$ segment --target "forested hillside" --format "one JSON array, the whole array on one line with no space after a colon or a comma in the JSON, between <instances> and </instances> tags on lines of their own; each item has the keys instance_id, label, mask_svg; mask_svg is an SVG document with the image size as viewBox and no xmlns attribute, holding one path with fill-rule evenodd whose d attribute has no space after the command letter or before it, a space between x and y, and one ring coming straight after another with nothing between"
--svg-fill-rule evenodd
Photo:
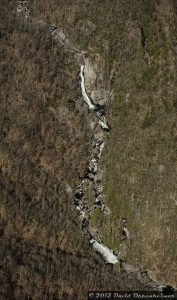
<instances>
[{"instance_id":1,"label":"forested hillside","mask_svg":"<svg viewBox=\"0 0 177 300\"><path fill-rule=\"evenodd\" d=\"M152 272L152 277L164 284L176 285L177 253L176 237L177 229L176 214L177 206L176 183L177 170L176 145L177 139L176 116L177 103L176 98L176 2L171 0L135 0L129 1L117 0L113 1L85 0L66 1L58 0L21 1L29 9L29 16L16 9L23 6L17 1L1 0L0 21L0 59L1 138L0 157L1 172L0 183L1 194L0 212L0 300L87 299L87 290L150 290L156 287L145 270ZM106 264L102 257L90 246L88 236L82 230L80 220L73 201L73 193L81 178L85 176L93 133L95 118L84 102L79 81L79 64L76 55L57 42L50 32L51 25L62 30L73 47L84 54L87 62L86 87L89 95L99 103L103 104L111 131L107 137L97 174L101 178L104 200L111 213L105 215L98 206L90 216L91 232L96 239L96 232L103 243L112 249L120 250L120 262L127 262L127 265L114 268ZM122 220L126 220L130 238L122 234ZM92 189L86 188L86 193L92 193ZM88 196L90 203L93 196Z\"/></svg>"}]
</instances>

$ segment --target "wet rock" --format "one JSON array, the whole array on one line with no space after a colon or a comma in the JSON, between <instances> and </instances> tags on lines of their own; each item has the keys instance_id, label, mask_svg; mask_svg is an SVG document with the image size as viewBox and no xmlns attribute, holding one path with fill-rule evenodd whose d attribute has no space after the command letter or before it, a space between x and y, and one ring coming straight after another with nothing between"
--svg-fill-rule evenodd
<instances>
[{"instance_id":1,"label":"wet rock","mask_svg":"<svg viewBox=\"0 0 177 300\"><path fill-rule=\"evenodd\" d=\"M94 193L95 191L95 196L97 197L101 194L103 190L103 186L101 185L95 184Z\"/></svg>"},{"instance_id":2,"label":"wet rock","mask_svg":"<svg viewBox=\"0 0 177 300\"><path fill-rule=\"evenodd\" d=\"M105 216L109 216L111 213L111 209L110 211L109 207L105 206L103 208L103 212Z\"/></svg>"},{"instance_id":3,"label":"wet rock","mask_svg":"<svg viewBox=\"0 0 177 300\"><path fill-rule=\"evenodd\" d=\"M55 25L50 25L49 27L49 31L51 34L58 29L57 28Z\"/></svg>"},{"instance_id":4,"label":"wet rock","mask_svg":"<svg viewBox=\"0 0 177 300\"><path fill-rule=\"evenodd\" d=\"M123 218L121 220L125 227L126 225L127 227L127 219Z\"/></svg>"},{"instance_id":5,"label":"wet rock","mask_svg":"<svg viewBox=\"0 0 177 300\"><path fill-rule=\"evenodd\" d=\"M99 149L95 148L94 150L93 148L92 154L92 158L94 158L98 159L99 157Z\"/></svg>"},{"instance_id":6,"label":"wet rock","mask_svg":"<svg viewBox=\"0 0 177 300\"><path fill-rule=\"evenodd\" d=\"M130 239L130 233L125 225L122 232L123 237L127 239Z\"/></svg>"},{"instance_id":7,"label":"wet rock","mask_svg":"<svg viewBox=\"0 0 177 300\"><path fill-rule=\"evenodd\" d=\"M103 131L110 132L111 129L105 120L106 119L103 120L99 119L99 122L98 122L103 130Z\"/></svg>"},{"instance_id":8,"label":"wet rock","mask_svg":"<svg viewBox=\"0 0 177 300\"><path fill-rule=\"evenodd\" d=\"M76 210L79 212L81 212L81 208L78 204L76 207Z\"/></svg>"},{"instance_id":9,"label":"wet rock","mask_svg":"<svg viewBox=\"0 0 177 300\"><path fill-rule=\"evenodd\" d=\"M90 173L91 173L95 174L97 170L98 166L98 162L97 159L92 159L90 162L88 169Z\"/></svg>"},{"instance_id":10,"label":"wet rock","mask_svg":"<svg viewBox=\"0 0 177 300\"><path fill-rule=\"evenodd\" d=\"M94 68L93 63L91 62L89 58L85 58L85 67L84 71L85 79L85 86L87 91L90 92L95 88L96 78L97 80L96 72Z\"/></svg>"},{"instance_id":11,"label":"wet rock","mask_svg":"<svg viewBox=\"0 0 177 300\"><path fill-rule=\"evenodd\" d=\"M97 128L95 130L95 134L94 135L95 139L102 138L104 138L104 134L105 135L103 131L100 127L101 126L97 126Z\"/></svg>"},{"instance_id":12,"label":"wet rock","mask_svg":"<svg viewBox=\"0 0 177 300\"><path fill-rule=\"evenodd\" d=\"M99 148L103 142L103 138L95 138L92 143L92 147Z\"/></svg>"},{"instance_id":13,"label":"wet rock","mask_svg":"<svg viewBox=\"0 0 177 300\"><path fill-rule=\"evenodd\" d=\"M103 172L104 171L100 170L99 171L95 176L95 182L99 183L100 182L102 181L103 177Z\"/></svg>"},{"instance_id":14,"label":"wet rock","mask_svg":"<svg viewBox=\"0 0 177 300\"><path fill-rule=\"evenodd\" d=\"M96 89L98 90L93 90L91 94L91 98L92 98L95 104L100 104L98 105L103 106L107 103L109 96L109 92L104 89Z\"/></svg>"},{"instance_id":15,"label":"wet rock","mask_svg":"<svg viewBox=\"0 0 177 300\"><path fill-rule=\"evenodd\" d=\"M82 185L81 184L77 186L75 190L74 195L76 198L81 199L84 195L84 193Z\"/></svg>"},{"instance_id":16,"label":"wet rock","mask_svg":"<svg viewBox=\"0 0 177 300\"><path fill-rule=\"evenodd\" d=\"M105 116L105 107L103 106L98 105L100 104L96 104L96 115L99 119L100 118L104 116Z\"/></svg>"},{"instance_id":17,"label":"wet rock","mask_svg":"<svg viewBox=\"0 0 177 300\"><path fill-rule=\"evenodd\" d=\"M88 173L87 176L87 178L93 181L94 181L94 178L96 176L92 173Z\"/></svg>"},{"instance_id":18,"label":"wet rock","mask_svg":"<svg viewBox=\"0 0 177 300\"><path fill-rule=\"evenodd\" d=\"M84 229L88 228L89 224L89 222L87 218L84 218L81 225L81 228Z\"/></svg>"},{"instance_id":19,"label":"wet rock","mask_svg":"<svg viewBox=\"0 0 177 300\"><path fill-rule=\"evenodd\" d=\"M97 205L95 206L101 206L102 204L102 200L103 202L102 197L100 194L95 200L95 202L93 202Z\"/></svg>"},{"instance_id":20,"label":"wet rock","mask_svg":"<svg viewBox=\"0 0 177 300\"><path fill-rule=\"evenodd\" d=\"M113 254L116 255L119 259L120 251L117 249L113 249Z\"/></svg>"},{"instance_id":21,"label":"wet rock","mask_svg":"<svg viewBox=\"0 0 177 300\"><path fill-rule=\"evenodd\" d=\"M100 158L103 150L104 148L105 143L103 142L100 146L99 153L98 157Z\"/></svg>"}]
</instances>

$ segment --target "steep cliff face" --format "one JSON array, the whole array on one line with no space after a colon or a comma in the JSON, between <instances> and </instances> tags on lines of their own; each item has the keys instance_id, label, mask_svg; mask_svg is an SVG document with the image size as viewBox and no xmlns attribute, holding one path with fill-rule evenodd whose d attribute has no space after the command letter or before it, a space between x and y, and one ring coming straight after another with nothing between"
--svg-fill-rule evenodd
<instances>
[{"instance_id":1,"label":"steep cliff face","mask_svg":"<svg viewBox=\"0 0 177 300\"><path fill-rule=\"evenodd\" d=\"M168 5L172 14L170 22L161 2L149 8L146 1L132 1L132 8L124 1L103 1L75 1L71 3L56 0L51 3L47 1L30 2L2 1L1 36L1 136L1 182L0 225L1 251L0 294L2 299L85 299L88 290L97 289L127 290L132 289L152 289L153 287L148 278L137 272L108 270L104 262L93 250L81 229L81 225L73 203L73 191L86 172L95 118L84 103L78 76L79 69L78 58L73 52L84 50L85 60L85 87L95 104L106 105L107 117L111 124L112 132L109 136L106 148L98 176L105 167L104 192L107 203L112 213L105 217L97 210L91 217L92 230L99 227L104 242L111 248L119 248L121 239L119 231L121 218L127 218L132 241L123 257L140 265L145 258L145 266L152 270L158 267L154 262L158 255L157 265L165 260L165 268L176 254L176 248L170 247L174 242L176 224L174 220L175 190L175 167L176 159L174 155L175 132L175 63L171 35L174 29L175 7ZM161 240L158 252L152 252L151 246L145 254L141 255L145 248L137 247L143 236L143 245L151 245L154 241L154 235L144 235L145 231L159 233L159 239L167 227L168 235L168 249L165 243L166 233ZM156 34L153 38L154 46L147 26L149 21L154 25L163 24L166 40L161 46L161 52L151 54L159 48L159 43L164 41L161 35L156 45ZM158 180L149 174L144 163L148 163L147 150L157 152ZM159 157L161 142L155 149L149 142L158 135L160 130L168 140L162 140L164 152ZM143 166L146 177L142 177L142 185L134 183L139 182L135 175L129 174L131 169L133 174ZM168 88L163 90L164 82L162 72L168 62L169 69ZM145 209L146 199L157 202L154 208L154 215L150 215L151 210ZM130 149L130 154L122 149L127 149L127 140L133 139L140 141ZM141 194L143 198L129 208L129 196L134 197ZM170 282L174 284L175 268L169 269ZM158 182L158 195L151 189L156 179ZM59 36L53 35L55 26L60 29ZM159 279L164 279L164 273L158 269ZM25 18L21 8L24 4L27 8ZM171 200L170 206L166 204L167 194ZM137 224L132 220L139 214ZM125 167L123 161L130 162ZM147 222L142 226L142 218ZM158 118L153 114L158 112ZM145 217L140 211L145 211ZM157 213L161 208L161 215Z\"/></svg>"}]
</instances>

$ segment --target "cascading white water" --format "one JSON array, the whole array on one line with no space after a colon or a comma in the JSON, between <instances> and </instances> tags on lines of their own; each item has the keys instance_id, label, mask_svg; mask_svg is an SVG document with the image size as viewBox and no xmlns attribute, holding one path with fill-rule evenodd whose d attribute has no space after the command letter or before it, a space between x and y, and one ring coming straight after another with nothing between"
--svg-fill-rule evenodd
<instances>
[{"instance_id":1,"label":"cascading white water","mask_svg":"<svg viewBox=\"0 0 177 300\"><path fill-rule=\"evenodd\" d=\"M93 104L92 103L86 92L85 85L84 71L84 67L86 66L82 65L81 64L80 71L81 85L82 95L85 102L87 103L90 110L95 110L96 108L97 107Z\"/></svg>"},{"instance_id":2,"label":"cascading white water","mask_svg":"<svg viewBox=\"0 0 177 300\"><path fill-rule=\"evenodd\" d=\"M106 246L100 243L93 239L91 239L90 242L92 245L95 251L99 252L104 258L105 259L107 263L114 264L118 263L119 261L117 257L113 254L112 250L111 250Z\"/></svg>"},{"instance_id":3,"label":"cascading white water","mask_svg":"<svg viewBox=\"0 0 177 300\"><path fill-rule=\"evenodd\" d=\"M113 251L103 244L94 239L90 239L90 243L93 247L93 249L101 254L107 263L114 264L118 263L119 261L118 257L117 256L113 254ZM99 151L98 155L98 159L96 159L97 158L91 156L88 169L93 174L93 182L94 180L94 176L97 170L98 166L98 160L101 156L102 151L104 147L104 143L102 139L94 141L93 140L92 147L95 146ZM80 65L80 73L81 85L82 95L84 100L87 104L90 110L96 110L96 105L94 105L92 101L88 96L86 92L85 84L84 71L84 65ZM102 129L105 130L109 130L109 127L107 126L107 122L105 117L101 118L100 114L97 111L96 116L98 119L98 124L100 124ZM100 202L101 202L102 205L102 201L101 193L99 194L99 201L97 197L95 197L95 203ZM81 218L82 216L82 220L84 220L83 216L83 212L81 208L80 213ZM89 227L89 221L86 226ZM99 190L98 186L96 190ZM86 217L86 214L84 214L84 217Z\"/></svg>"}]
</instances>

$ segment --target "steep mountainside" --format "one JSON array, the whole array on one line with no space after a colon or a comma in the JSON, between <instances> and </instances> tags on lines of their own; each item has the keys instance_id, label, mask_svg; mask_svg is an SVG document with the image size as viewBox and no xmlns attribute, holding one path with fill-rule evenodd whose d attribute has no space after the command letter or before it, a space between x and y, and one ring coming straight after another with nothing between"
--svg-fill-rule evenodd
<instances>
[{"instance_id":1,"label":"steep mountainside","mask_svg":"<svg viewBox=\"0 0 177 300\"><path fill-rule=\"evenodd\" d=\"M114 92L114 99L109 108L109 113L112 130L106 149L103 153L102 163L104 172L104 191L107 203L112 212L109 217L105 218L98 208L93 219L94 226L100 228L100 234L103 241L112 248L118 248L121 252L121 256L136 265L140 265L144 268L151 270L153 275L162 282L166 282L176 285L177 281L177 246L176 242L177 228L176 214L177 210L177 196L176 192L177 172L177 163L176 148L177 144L176 89L176 38L175 34L176 26L176 16L175 3L171 1L139 1L139 5L127 9L126 21L123 17L119 18L120 23L117 44L113 44L113 62L111 62L111 70L115 70L115 74L112 80L112 88ZM125 5L123 5L116 17L124 13ZM110 36L114 37L115 30ZM132 1L137 5L137 1Z\"/></svg>"},{"instance_id":2,"label":"steep mountainside","mask_svg":"<svg viewBox=\"0 0 177 300\"><path fill-rule=\"evenodd\" d=\"M151 290L156 286L145 272L141 271L139 267L153 271L153 275L162 282L175 285L177 256L176 249L176 179L176 64L175 31L176 9L174 1L147 1L133 0L130 8L129 1L110 1L88 0L64 1L60 0L48 1L9 1L1 0L1 70L0 74L1 118L1 145L0 152L1 174L0 182L1 190L0 213L0 300L47 299L86 299L88 290ZM101 182L108 214L98 206L90 215L90 226L94 239L98 234L104 244L111 248L121 250L120 257L129 263L117 270L106 265L102 257L95 252L88 239L88 233L83 232L78 213L75 208L73 197L74 191L86 173L96 117L84 102L79 76L80 66L79 55L72 54L78 51L85 56L85 85L89 96L99 105L105 105L106 118L111 126L111 132L106 138L105 146L97 174ZM122 219L126 219L127 226L130 236L122 241ZM93 200L93 187L85 186L85 193L88 197L90 207ZM61 28L60 39L50 32L56 28ZM67 51L72 44L74 51Z\"/></svg>"}]
</instances>

